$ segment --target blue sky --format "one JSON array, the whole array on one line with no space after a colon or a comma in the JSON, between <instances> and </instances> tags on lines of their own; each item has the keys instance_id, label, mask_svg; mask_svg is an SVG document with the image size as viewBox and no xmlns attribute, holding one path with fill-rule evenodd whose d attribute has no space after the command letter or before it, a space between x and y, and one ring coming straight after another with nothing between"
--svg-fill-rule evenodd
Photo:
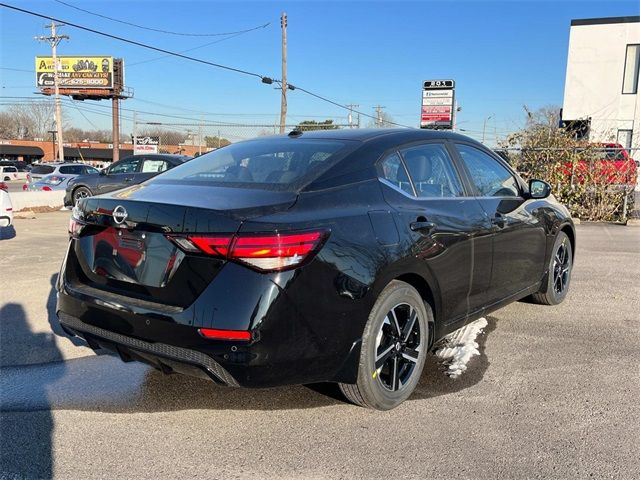
<instances>
[{"instance_id":1,"label":"blue sky","mask_svg":"<svg viewBox=\"0 0 640 480\"><path fill-rule=\"evenodd\" d=\"M462 110L458 117L459 127L479 138L486 116L488 141L518 128L524 118L523 104L533 109L562 103L570 19L640 14L638 1L507 1L337 2L286 2L96 1L64 0L70 4L105 15L151 27L183 32L211 33L241 30L271 22L267 27L192 51L187 54L280 79L280 12L288 13L288 81L339 102L359 104L362 111L372 114L374 105L381 104L396 122L412 126L418 124L422 81L431 78L455 78L458 100ZM122 108L139 111L143 120L163 120L152 112L219 121L275 123L279 110L279 91L252 78L171 57L139 64L162 55L65 26L64 30L72 39L59 47L59 54L110 55L126 59L126 83L135 89L135 99L125 101ZM49 46L35 42L32 36L44 34L44 20L0 8L0 96L35 96L33 56L50 54ZM51 0L31 1L5 0L17 6L174 51L181 51L227 37L182 37L142 30L83 13ZM332 118L344 124L347 112L299 92L289 93L289 124L308 118ZM90 122L101 128L110 128L108 104L105 100L100 105L80 104ZM67 107L64 115L79 126L91 127L74 107ZM123 111L123 131L129 132L131 111Z\"/></svg>"}]
</instances>

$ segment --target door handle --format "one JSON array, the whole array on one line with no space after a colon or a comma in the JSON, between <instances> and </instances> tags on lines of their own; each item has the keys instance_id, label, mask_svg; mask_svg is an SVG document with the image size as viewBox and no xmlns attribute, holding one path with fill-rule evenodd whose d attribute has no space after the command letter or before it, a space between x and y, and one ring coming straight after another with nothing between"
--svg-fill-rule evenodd
<instances>
[{"instance_id":1,"label":"door handle","mask_svg":"<svg viewBox=\"0 0 640 480\"><path fill-rule=\"evenodd\" d=\"M432 222L424 221L415 221L410 224L410 229L413 231L418 232L424 235L430 235L435 228L436 228L436 224Z\"/></svg>"},{"instance_id":2,"label":"door handle","mask_svg":"<svg viewBox=\"0 0 640 480\"><path fill-rule=\"evenodd\" d=\"M125 180L123 181L128 182L130 182L134 179L131 177L127 177L123 179Z\"/></svg>"}]
</instances>

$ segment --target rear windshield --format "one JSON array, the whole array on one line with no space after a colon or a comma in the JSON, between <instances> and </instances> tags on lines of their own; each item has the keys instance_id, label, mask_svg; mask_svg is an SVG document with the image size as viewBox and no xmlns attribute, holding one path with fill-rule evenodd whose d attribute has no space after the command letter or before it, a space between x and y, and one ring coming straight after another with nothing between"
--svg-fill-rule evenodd
<instances>
[{"instance_id":1,"label":"rear windshield","mask_svg":"<svg viewBox=\"0 0 640 480\"><path fill-rule=\"evenodd\" d=\"M31 171L32 174L49 174L55 171L55 167L51 166L42 165L38 166L35 166Z\"/></svg>"},{"instance_id":2,"label":"rear windshield","mask_svg":"<svg viewBox=\"0 0 640 480\"><path fill-rule=\"evenodd\" d=\"M195 158L156 177L151 182L175 181L200 182L216 185L262 188L280 190L294 190L316 178L348 153L356 142L279 137L277 138L253 140L230 145Z\"/></svg>"}]
</instances>

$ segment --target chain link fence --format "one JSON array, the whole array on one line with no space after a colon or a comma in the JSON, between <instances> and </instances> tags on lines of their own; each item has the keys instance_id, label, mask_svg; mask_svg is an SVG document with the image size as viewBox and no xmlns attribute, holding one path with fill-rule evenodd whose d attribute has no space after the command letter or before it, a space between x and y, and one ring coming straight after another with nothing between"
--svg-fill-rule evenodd
<instances>
[{"instance_id":1,"label":"chain link fence","mask_svg":"<svg viewBox=\"0 0 640 480\"><path fill-rule=\"evenodd\" d=\"M599 221L625 221L632 216L637 216L638 212L634 210L638 189L638 159L640 159L640 148L624 148L594 144L584 147L558 148L499 148L494 151L500 155L526 179L537 178L542 179L550 183L557 198L569 207L573 215L584 220Z\"/></svg>"}]
</instances>

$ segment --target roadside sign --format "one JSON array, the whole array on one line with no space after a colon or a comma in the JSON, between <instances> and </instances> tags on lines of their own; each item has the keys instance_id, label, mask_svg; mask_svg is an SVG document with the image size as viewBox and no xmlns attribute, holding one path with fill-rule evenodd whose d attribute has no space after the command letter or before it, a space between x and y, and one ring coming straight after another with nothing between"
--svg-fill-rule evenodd
<instances>
[{"instance_id":1,"label":"roadside sign","mask_svg":"<svg viewBox=\"0 0 640 480\"><path fill-rule=\"evenodd\" d=\"M133 139L134 141L134 148L133 155L148 154L158 154L159 140L160 140L158 136L138 136Z\"/></svg>"},{"instance_id":2,"label":"roadside sign","mask_svg":"<svg viewBox=\"0 0 640 480\"><path fill-rule=\"evenodd\" d=\"M439 128L450 129L453 127L453 123L455 104L455 80L427 80L423 82L422 105L420 123L420 128Z\"/></svg>"},{"instance_id":3,"label":"roadside sign","mask_svg":"<svg viewBox=\"0 0 640 480\"><path fill-rule=\"evenodd\" d=\"M72 56L57 56L59 86L63 88L96 89L113 89L113 79L114 65L113 57L107 56L90 56L86 57ZM36 83L39 88L50 88L54 86L54 65L52 56L36 56L35 61Z\"/></svg>"}]
</instances>

